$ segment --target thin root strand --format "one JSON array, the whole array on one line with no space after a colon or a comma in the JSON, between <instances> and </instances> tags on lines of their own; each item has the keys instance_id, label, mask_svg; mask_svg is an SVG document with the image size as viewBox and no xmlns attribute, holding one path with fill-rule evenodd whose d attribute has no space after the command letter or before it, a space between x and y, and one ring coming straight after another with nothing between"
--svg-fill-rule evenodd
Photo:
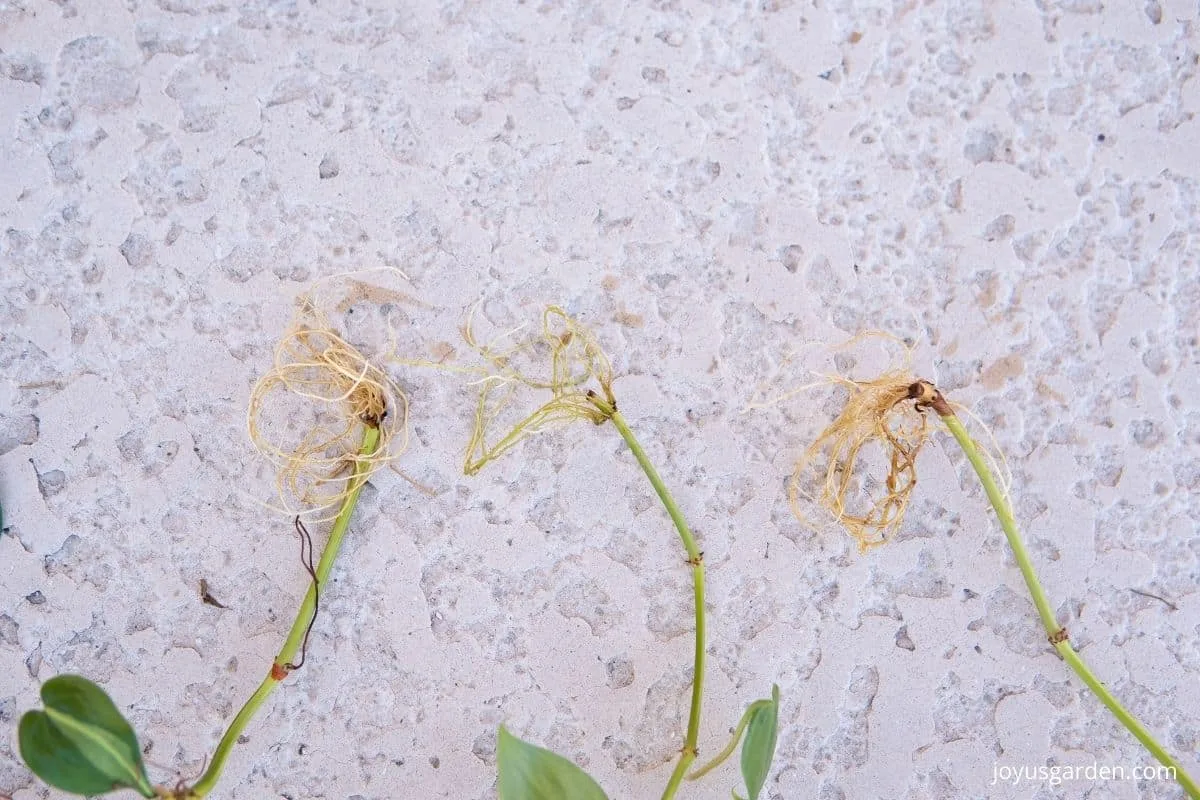
<instances>
[{"instance_id":1,"label":"thin root strand","mask_svg":"<svg viewBox=\"0 0 1200 800\"><path fill-rule=\"evenodd\" d=\"M283 666L289 673L302 667L305 663L309 639L319 611L320 593L320 583L314 564L314 551L312 538L298 514L294 519L294 527L300 538L301 550L301 562L311 578L314 594L313 610L304 634L300 650L300 658L298 662L289 662Z\"/></svg>"}]
</instances>

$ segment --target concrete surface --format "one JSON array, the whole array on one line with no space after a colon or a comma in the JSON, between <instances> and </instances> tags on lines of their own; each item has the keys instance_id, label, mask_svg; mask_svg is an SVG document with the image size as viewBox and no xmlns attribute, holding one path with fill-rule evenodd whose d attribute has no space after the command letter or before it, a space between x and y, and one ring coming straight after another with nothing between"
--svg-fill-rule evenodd
<instances>
[{"instance_id":1,"label":"concrete surface","mask_svg":"<svg viewBox=\"0 0 1200 800\"><path fill-rule=\"evenodd\" d=\"M996 766L1144 764L1145 755L1048 650L1007 549L960 457L937 441L924 453L917 495L899 542L861 557L832 525L810 533L789 514L783 486L795 458L836 410L827 392L742 414L745 404L853 364L827 348L865 329L885 329L916 343L915 364L990 424L1011 463L1017 509L1050 596L1093 667L1195 773L1200 772L1200 343L1200 152L1197 3L1168 0L703 3L205 0L0 0L0 503L0 796L50 798L15 757L11 733L44 678L71 670L103 683L137 726L158 782L196 774L231 715L264 673L307 585L288 521L266 510L274 478L243 432L247 395L308 281L339 271L392 264L408 273L410 301L349 307L337 321L355 337L395 325L407 356L466 360L455 326L479 297L487 324L504 331L557 301L591 325L616 362L620 403L702 538L709 570L711 644L701 748L714 754L745 705L779 682L785 703L771 798L1179 798L1167 781L991 787ZM413 398L414 443L399 465L433 497L388 471L368 489L314 635L310 661L248 732L214 798L493 798L497 723L581 762L617 799L658 797L686 719L691 610L680 547L642 474L611 429L578 425L531 440L474 479L460 474L473 390L455 375L393 367ZM733 763L679 797L725 798L740 783ZM201 577L227 610L200 603Z\"/></svg>"}]
</instances>

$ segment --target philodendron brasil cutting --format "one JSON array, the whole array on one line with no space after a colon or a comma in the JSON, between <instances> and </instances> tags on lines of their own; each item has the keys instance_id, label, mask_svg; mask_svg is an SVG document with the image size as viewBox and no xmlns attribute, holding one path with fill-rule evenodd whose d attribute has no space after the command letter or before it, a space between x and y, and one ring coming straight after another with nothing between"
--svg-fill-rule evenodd
<instances>
[{"instance_id":1,"label":"philodendron brasil cutting","mask_svg":"<svg viewBox=\"0 0 1200 800\"><path fill-rule=\"evenodd\" d=\"M279 507L300 550L307 590L291 628L261 682L230 721L199 778L156 784L148 776L136 733L102 689L81 675L59 675L41 685L42 709L28 711L19 721L19 748L29 768L49 785L82 796L124 789L149 797L183 800L214 795L230 754L274 692L302 667L320 669L320 655L309 652L309 634L366 481L403 452L408 440L408 400L384 364L439 368L438 364L379 352L369 356L334 329L313 294L299 300L295 322L277 346L274 365L256 385L248 400L249 439L278 466ZM779 736L780 692L774 685L729 723L730 738L712 745L713 758L701 758L701 728L708 647L704 549L619 405L612 363L590 330L558 306L548 306L535 336L481 342L468 318L463 337L481 364L463 371L479 391L463 469L471 477L503 457L516 458L520 442L551 427L586 421L597 438L615 432L661 502L662 530L643 533L665 560L690 576L693 643L687 723L671 746L679 749L661 790L662 800L686 795L692 782L717 780L713 773L740 748L741 785L722 789L752 800L764 796ZM811 525L812 508L823 507L855 537L861 551L873 550L899 528L915 485L917 460L935 417L960 447L994 509L1052 649L1132 735L1161 763L1170 767L1189 798L1200 800L1200 791L1182 766L1086 666L1052 611L1015 524L1006 485L996 479L1000 458L969 435L955 405L933 384L900 370L867 381L829 378L847 393L846 407L803 454L790 481L790 499L800 522ZM524 740L502 725L496 730L497 790L501 800L594 800L608 797L599 782L570 760ZM862 497L860 456L869 446L883 449L888 469L877 496ZM314 404L321 410L313 427L300 431L273 423L287 401ZM596 448L593 470L624 470L631 467ZM314 551L314 538L325 524L330 527L319 556ZM511 422L514 407L529 406Z\"/></svg>"}]
</instances>

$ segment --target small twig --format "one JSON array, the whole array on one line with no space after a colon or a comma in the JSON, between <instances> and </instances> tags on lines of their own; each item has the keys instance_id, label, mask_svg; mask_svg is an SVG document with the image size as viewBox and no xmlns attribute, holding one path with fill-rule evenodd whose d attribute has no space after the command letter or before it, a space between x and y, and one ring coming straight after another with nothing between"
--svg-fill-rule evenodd
<instances>
[{"instance_id":1,"label":"small twig","mask_svg":"<svg viewBox=\"0 0 1200 800\"><path fill-rule=\"evenodd\" d=\"M289 662L283 666L290 672L301 667L305 662L309 638L319 610L319 580L313 562L313 556L314 550L311 536L298 515L294 520L295 529L299 535L301 544L301 562L311 577L314 591L314 601L313 610L301 644L300 657L298 662Z\"/></svg>"},{"instance_id":2,"label":"small twig","mask_svg":"<svg viewBox=\"0 0 1200 800\"><path fill-rule=\"evenodd\" d=\"M223 604L210 593L209 585L206 579L200 578L200 593L202 602L209 605L222 609L229 608Z\"/></svg>"},{"instance_id":3,"label":"small twig","mask_svg":"<svg viewBox=\"0 0 1200 800\"><path fill-rule=\"evenodd\" d=\"M1130 588L1129 591L1137 595L1158 600L1163 603L1172 611L1178 611L1178 606L1174 603L1158 595L1133 588Z\"/></svg>"}]
</instances>

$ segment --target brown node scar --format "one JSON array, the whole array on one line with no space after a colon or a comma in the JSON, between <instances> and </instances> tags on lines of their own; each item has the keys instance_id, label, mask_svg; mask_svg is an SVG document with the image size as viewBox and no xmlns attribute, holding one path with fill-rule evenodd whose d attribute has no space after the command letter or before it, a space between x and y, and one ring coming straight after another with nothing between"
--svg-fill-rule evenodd
<instances>
[{"instance_id":1,"label":"brown node scar","mask_svg":"<svg viewBox=\"0 0 1200 800\"><path fill-rule=\"evenodd\" d=\"M685 563L686 563L694 567L699 566L703 563L704 552L700 552L697 557L693 558L686 559Z\"/></svg>"},{"instance_id":2,"label":"brown node scar","mask_svg":"<svg viewBox=\"0 0 1200 800\"><path fill-rule=\"evenodd\" d=\"M908 388L908 399L916 400L915 405L918 411L923 411L927 408L931 408L941 416L952 416L954 412L940 391L930 381L922 379L911 384Z\"/></svg>"},{"instance_id":3,"label":"brown node scar","mask_svg":"<svg viewBox=\"0 0 1200 800\"><path fill-rule=\"evenodd\" d=\"M1069 638L1068 632L1065 627L1061 627L1058 631L1048 637L1050 643L1055 645L1067 641Z\"/></svg>"},{"instance_id":4,"label":"brown node scar","mask_svg":"<svg viewBox=\"0 0 1200 800\"><path fill-rule=\"evenodd\" d=\"M607 404L613 412L617 412L617 404L614 397L613 399L611 396L606 399ZM595 398L599 398L599 394L592 389L588 389L585 393L585 396L590 399Z\"/></svg>"},{"instance_id":5,"label":"brown node scar","mask_svg":"<svg viewBox=\"0 0 1200 800\"><path fill-rule=\"evenodd\" d=\"M270 679L277 681L281 681L289 675L289 670L285 665L281 665L277 663L273 663L270 672Z\"/></svg>"},{"instance_id":6,"label":"brown node scar","mask_svg":"<svg viewBox=\"0 0 1200 800\"><path fill-rule=\"evenodd\" d=\"M616 413L618 409L616 401L610 393L605 402L612 413ZM601 425L609 419L610 415L606 412L602 412L603 416L599 415L595 415L593 419L594 424ZM585 393L585 398L598 400L601 396L592 389L588 389Z\"/></svg>"}]
</instances>

